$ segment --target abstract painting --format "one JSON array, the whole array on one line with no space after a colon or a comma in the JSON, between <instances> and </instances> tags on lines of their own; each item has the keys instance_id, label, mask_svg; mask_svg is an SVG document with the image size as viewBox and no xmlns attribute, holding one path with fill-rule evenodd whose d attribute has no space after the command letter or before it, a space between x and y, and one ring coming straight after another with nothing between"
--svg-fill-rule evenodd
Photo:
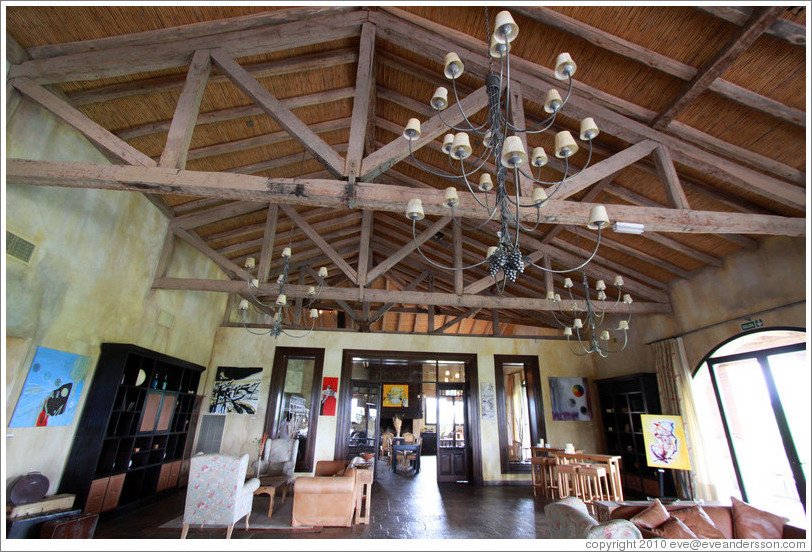
<instances>
[{"instance_id":1,"label":"abstract painting","mask_svg":"<svg viewBox=\"0 0 812 552\"><path fill-rule=\"evenodd\" d=\"M337 400L336 398L337 394L338 378L334 377L324 377L321 395L320 415L329 416L335 416L336 410Z\"/></svg>"},{"instance_id":2,"label":"abstract painting","mask_svg":"<svg viewBox=\"0 0 812 552\"><path fill-rule=\"evenodd\" d=\"M550 377L549 382L552 408L553 420L560 421L588 421L592 418L587 379L578 377Z\"/></svg>"},{"instance_id":3,"label":"abstract painting","mask_svg":"<svg viewBox=\"0 0 812 552\"><path fill-rule=\"evenodd\" d=\"M42 347L38 347L10 422L9 427L71 426L76 411L90 364L91 358L89 357Z\"/></svg>"},{"instance_id":4,"label":"abstract painting","mask_svg":"<svg viewBox=\"0 0 812 552\"><path fill-rule=\"evenodd\" d=\"M689 458L682 419L680 416L666 415L648 415L642 414L641 419L647 463L651 467L690 470L690 458Z\"/></svg>"},{"instance_id":5,"label":"abstract painting","mask_svg":"<svg viewBox=\"0 0 812 552\"><path fill-rule=\"evenodd\" d=\"M409 406L408 395L408 385L402 384L383 384L383 396L382 407L392 407L401 408Z\"/></svg>"},{"instance_id":6,"label":"abstract painting","mask_svg":"<svg viewBox=\"0 0 812 552\"><path fill-rule=\"evenodd\" d=\"M216 414L226 414L230 413L245 414L256 414L257 411L262 370L262 367L218 367L210 401L209 413Z\"/></svg>"}]
</instances>

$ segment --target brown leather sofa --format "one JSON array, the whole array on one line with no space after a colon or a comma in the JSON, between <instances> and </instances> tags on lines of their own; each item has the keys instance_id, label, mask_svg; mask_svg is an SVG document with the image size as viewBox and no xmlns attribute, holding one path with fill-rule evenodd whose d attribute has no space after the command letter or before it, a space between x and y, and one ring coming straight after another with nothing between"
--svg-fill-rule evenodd
<instances>
[{"instance_id":1,"label":"brown leather sofa","mask_svg":"<svg viewBox=\"0 0 812 552\"><path fill-rule=\"evenodd\" d=\"M702 508L711 519L716 527L728 538L733 538L733 522L731 510L731 506L713 505L702 505ZM610 519L630 519L647 508L647 505L620 505L610 512ZM805 529L786 524L783 526L783 539L806 539L806 534ZM693 504L675 502L675 503L663 505L669 512L689 507ZM656 536L649 531L641 530L644 538L650 538Z\"/></svg>"},{"instance_id":2,"label":"brown leather sofa","mask_svg":"<svg viewBox=\"0 0 812 552\"><path fill-rule=\"evenodd\" d=\"M292 527L313 526L352 526L356 502L356 470L345 461L318 461L313 476L296 477L294 484Z\"/></svg>"}]
</instances>

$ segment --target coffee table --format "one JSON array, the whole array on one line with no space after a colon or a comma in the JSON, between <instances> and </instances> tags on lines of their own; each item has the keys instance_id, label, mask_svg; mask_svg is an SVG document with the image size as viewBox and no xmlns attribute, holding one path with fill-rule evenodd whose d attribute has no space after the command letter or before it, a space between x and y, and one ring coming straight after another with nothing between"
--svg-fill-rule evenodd
<instances>
[{"instance_id":1,"label":"coffee table","mask_svg":"<svg viewBox=\"0 0 812 552\"><path fill-rule=\"evenodd\" d=\"M254 491L254 495L264 494L268 494L270 498L268 517L271 518L274 503L274 499L277 489L282 488L282 504L285 501L288 489L291 485L291 481L285 476L260 477L260 486Z\"/></svg>"}]
</instances>

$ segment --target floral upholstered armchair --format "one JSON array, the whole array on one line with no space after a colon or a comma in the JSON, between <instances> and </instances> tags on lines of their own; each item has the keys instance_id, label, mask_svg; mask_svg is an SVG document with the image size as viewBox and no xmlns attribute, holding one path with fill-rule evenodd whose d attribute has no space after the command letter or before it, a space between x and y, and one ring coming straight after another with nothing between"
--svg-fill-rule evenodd
<instances>
[{"instance_id":1,"label":"floral upholstered armchair","mask_svg":"<svg viewBox=\"0 0 812 552\"><path fill-rule=\"evenodd\" d=\"M257 477L265 478L266 477L285 477L288 483L292 483L294 479L294 473L298 452L298 439L267 439L264 445L261 458L251 464Z\"/></svg>"},{"instance_id":2,"label":"floral upholstered armchair","mask_svg":"<svg viewBox=\"0 0 812 552\"><path fill-rule=\"evenodd\" d=\"M256 478L245 481L248 466L249 454L237 457L215 454L192 456L184 511L181 538L186 538L190 524L227 526L227 538L231 537L234 524L244 517L247 530L252 507L253 494L261 482Z\"/></svg>"},{"instance_id":3,"label":"floral upholstered armchair","mask_svg":"<svg viewBox=\"0 0 812 552\"><path fill-rule=\"evenodd\" d=\"M551 538L556 539L642 539L641 531L632 522L622 523L629 520L614 520L600 523L591 517L584 502L579 498L570 496L545 506L544 508L551 534Z\"/></svg>"}]
</instances>

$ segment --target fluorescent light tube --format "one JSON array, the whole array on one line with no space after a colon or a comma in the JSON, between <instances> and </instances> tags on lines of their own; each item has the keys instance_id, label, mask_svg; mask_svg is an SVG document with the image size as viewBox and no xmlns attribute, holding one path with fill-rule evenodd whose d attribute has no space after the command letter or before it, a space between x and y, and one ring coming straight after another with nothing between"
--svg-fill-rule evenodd
<instances>
[{"instance_id":1,"label":"fluorescent light tube","mask_svg":"<svg viewBox=\"0 0 812 552\"><path fill-rule=\"evenodd\" d=\"M612 226L614 232L618 233L635 234L642 234L644 230L644 225L639 223L623 222L615 222Z\"/></svg>"}]
</instances>

